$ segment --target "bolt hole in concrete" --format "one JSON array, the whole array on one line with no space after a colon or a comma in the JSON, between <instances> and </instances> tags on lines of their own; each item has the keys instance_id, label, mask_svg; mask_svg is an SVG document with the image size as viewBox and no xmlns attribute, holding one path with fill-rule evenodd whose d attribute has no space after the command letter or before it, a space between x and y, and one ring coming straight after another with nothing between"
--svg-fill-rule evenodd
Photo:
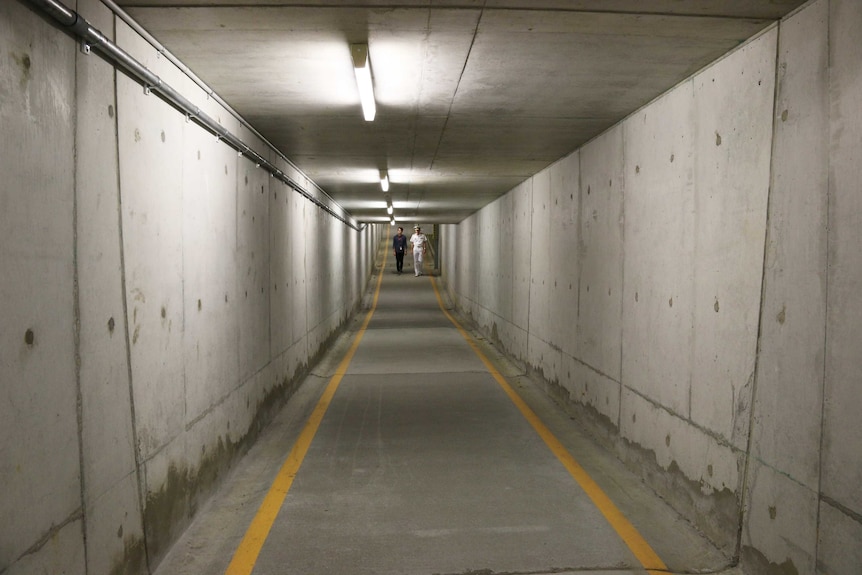
<instances>
[{"instance_id":1,"label":"bolt hole in concrete","mask_svg":"<svg viewBox=\"0 0 862 575\"><path fill-rule=\"evenodd\" d=\"M114 317L110 317L107 324L110 333L113 333L115 325Z\"/></svg>"},{"instance_id":2,"label":"bolt hole in concrete","mask_svg":"<svg viewBox=\"0 0 862 575\"><path fill-rule=\"evenodd\" d=\"M25 342L28 346L32 346L34 343L35 339L35 335L32 329L27 329L25 333Z\"/></svg>"}]
</instances>

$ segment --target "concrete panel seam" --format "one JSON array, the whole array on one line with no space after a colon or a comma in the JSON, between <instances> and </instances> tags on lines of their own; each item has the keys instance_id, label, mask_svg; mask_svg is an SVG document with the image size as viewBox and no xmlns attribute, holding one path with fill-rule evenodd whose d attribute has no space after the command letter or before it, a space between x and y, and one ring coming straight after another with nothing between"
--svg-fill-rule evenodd
<instances>
[{"instance_id":1,"label":"concrete panel seam","mask_svg":"<svg viewBox=\"0 0 862 575\"><path fill-rule=\"evenodd\" d=\"M751 380L749 419L744 456L743 468L739 481L738 491L740 500L738 526L735 557L739 558L742 551L742 544L748 498L747 494L753 445L753 431L755 424L755 414L758 385L758 373L762 340L766 297L768 248L770 239L770 216L773 199L774 164L776 139L775 135L776 127L774 116L779 89L780 35L781 28L779 25L775 36L774 55L774 81L772 105L770 116L771 126L769 170L769 181L766 202L764 244L761 266L761 280L760 301L757 325L756 349L754 359L753 372ZM774 468L774 472L787 475ZM765 464L757 458L760 463Z\"/></svg>"},{"instance_id":2,"label":"concrete panel seam","mask_svg":"<svg viewBox=\"0 0 862 575\"><path fill-rule=\"evenodd\" d=\"M76 521L83 519L83 510L78 508L59 524L51 526L42 536L42 537L21 554L16 560L16 562L28 556L36 553L41 550L44 546L53 540L62 529Z\"/></svg>"},{"instance_id":3,"label":"concrete panel seam","mask_svg":"<svg viewBox=\"0 0 862 575\"><path fill-rule=\"evenodd\" d=\"M568 354L563 353L564 356L572 360L578 364L588 369L594 373L599 375L608 380L621 386L623 385L621 380L617 380L612 376L576 357L567 355ZM619 421L616 423L619 424Z\"/></svg>"},{"instance_id":4,"label":"concrete panel seam","mask_svg":"<svg viewBox=\"0 0 862 575\"><path fill-rule=\"evenodd\" d=\"M624 383L621 383L622 388L628 391L642 399L654 407L686 423L717 442L721 446L731 449L734 453L744 453L741 449L737 448L727 439L713 431L700 425L687 416L685 416L665 406L634 388L630 387Z\"/></svg>"},{"instance_id":5,"label":"concrete panel seam","mask_svg":"<svg viewBox=\"0 0 862 575\"><path fill-rule=\"evenodd\" d=\"M621 156L620 193L620 217L622 221L620 228L620 278L621 288L619 292L620 305L619 309L620 317L620 333L619 366L620 381L616 382L620 387L619 392L622 397L622 378L624 361L625 335L625 323L623 319L624 299L623 295L626 291L626 280L625 276L626 264L625 248L626 244L625 205L626 180L625 178L627 161L626 154L626 128L629 122L623 122L621 126ZM622 418L623 402L619 400L617 419L614 423L619 431L622 427ZM582 218L578 218L579 231ZM582 171L579 166L579 182ZM579 185L579 199L582 194ZM579 164L582 156L579 153ZM580 289L578 289L578 298L580 293ZM583 212L579 208L579 214Z\"/></svg>"},{"instance_id":6,"label":"concrete panel seam","mask_svg":"<svg viewBox=\"0 0 862 575\"><path fill-rule=\"evenodd\" d=\"M852 520L862 525L862 513L856 512L842 504L836 500L820 492L819 497L820 501L827 504L831 507L842 513ZM819 519L819 511L818 513L818 521ZM818 525L818 531L819 529L819 523Z\"/></svg>"},{"instance_id":7,"label":"concrete panel seam","mask_svg":"<svg viewBox=\"0 0 862 575\"><path fill-rule=\"evenodd\" d=\"M113 122L115 151L117 159L117 193L116 198L117 206L118 234L120 269L121 298L123 314L124 331L130 414L130 423L133 445L138 506L144 558L148 571L152 571L150 553L146 533L144 518L144 489L142 471L143 464L137 423L132 364L131 337L128 318L129 312L127 289L124 229L122 211L122 156L120 152L119 127L119 112L117 96L117 76L115 67L113 74L113 96L115 112ZM116 19L114 19L113 37L116 38Z\"/></svg>"},{"instance_id":8,"label":"concrete panel seam","mask_svg":"<svg viewBox=\"0 0 862 575\"><path fill-rule=\"evenodd\" d=\"M84 450L84 429L83 396L81 377L81 314L79 280L78 237L78 144L77 139L79 123L77 102L78 94L78 73L77 64L79 56L76 54L74 61L75 70L73 74L74 80L75 107L76 111L72 128L74 135L72 152L75 159L75 163L72 175L72 185L73 189L72 200L72 274L73 328L74 372L76 399L77 438L78 450L80 510L80 516L82 523L82 542L85 570L89 567L87 538L86 481Z\"/></svg>"},{"instance_id":9,"label":"concrete panel seam","mask_svg":"<svg viewBox=\"0 0 862 575\"><path fill-rule=\"evenodd\" d=\"M831 251L830 240L832 205L832 169L831 160L832 156L830 152L826 173L825 226L827 231L825 238L826 269L823 277L824 289L824 311L823 348L824 352L828 352L829 339L829 313L830 275L829 271L831 267L830 258ZM821 402L819 430L820 434L817 477L818 484L817 489L823 501L827 501L827 496L822 493L825 445L826 409L826 391L828 372L828 363L824 359L821 381ZM827 0L826 13L826 52L828 60L826 66L826 83L831 93L831 59L832 52L831 41L832 19L832 7L831 2ZM814 559L819 562L821 537L817 537L814 543ZM816 512L815 527L818 534L821 528L821 508L818 504ZM827 120L831 125L831 95L827 107ZM844 509L834 504L835 508Z\"/></svg>"}]
</instances>

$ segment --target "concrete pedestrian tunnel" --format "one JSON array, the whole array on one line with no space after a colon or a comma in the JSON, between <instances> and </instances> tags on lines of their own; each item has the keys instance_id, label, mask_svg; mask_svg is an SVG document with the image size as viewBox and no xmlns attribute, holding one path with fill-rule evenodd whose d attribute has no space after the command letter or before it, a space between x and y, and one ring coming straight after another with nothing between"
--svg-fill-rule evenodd
<instances>
[{"instance_id":1,"label":"concrete pedestrian tunnel","mask_svg":"<svg viewBox=\"0 0 862 575\"><path fill-rule=\"evenodd\" d=\"M462 75L478 88L499 61L494 45L515 51L511 33L538 19L528 34L548 47L570 46L555 62L563 72L596 40L594 24L612 23L622 46L644 46L641 62L686 67L664 40L715 49L714 29L730 50L573 149L560 150L574 112L567 106L553 108L565 124L454 112L454 122L412 122L439 132L416 140L415 152L432 154L451 143L439 130L452 127L451 172L472 185L474 120L492 127L481 163L485 178L506 171L494 200L444 185L410 197L410 207L427 218L399 216L398 225L422 224L434 247L431 276L393 275L392 236L375 165L366 184L376 202L356 213L341 205L104 0L14 0L0 5L0 575L353 573L476 574L740 572L752 575L859 575L862 571L862 353L862 254L860 236L862 162L862 12L858 0L709 2L611 1L648 14L533 9L509 10L512 1L452 0L475 19L414 17L421 44L427 25L444 27L439 42L492 58L476 73L454 57L450 82L426 84L457 91ZM534 81L518 84L518 108L568 82L539 66L523 67ZM256 21L271 30L308 6L271 8L267 0ZM368 127L351 114L359 129L327 122L324 132L355 148ZM170 30L177 12L147 6L181 0L138 0L132 3ZM510 96L505 90L481 89L468 111ZM182 22L217 29L222 20L198 18L186 2ZM523 155L516 174L502 134L512 134ZM753 7L773 15L742 19L715 17ZM251 12L244 1L211 0L232 14ZM355 156L326 149L338 170ZM409 148L385 143L408 164L416 164ZM561 151L545 164L532 155L543 148ZM627 52L620 69L634 70Z\"/></svg>"},{"instance_id":2,"label":"concrete pedestrian tunnel","mask_svg":"<svg viewBox=\"0 0 862 575\"><path fill-rule=\"evenodd\" d=\"M697 573L724 572L733 562L605 450L530 378L454 312L433 276L414 277L408 261L404 275L397 275L391 254L371 281L370 308L359 314L236 468L157 569L157 575L189 575L203 573L300 575L309 573L394 574Z\"/></svg>"}]
</instances>

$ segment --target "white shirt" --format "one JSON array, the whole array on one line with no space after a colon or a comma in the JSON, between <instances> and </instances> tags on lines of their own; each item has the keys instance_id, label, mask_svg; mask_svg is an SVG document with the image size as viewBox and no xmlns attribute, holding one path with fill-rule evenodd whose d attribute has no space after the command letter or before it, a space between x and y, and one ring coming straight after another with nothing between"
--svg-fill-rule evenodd
<instances>
[{"instance_id":1,"label":"white shirt","mask_svg":"<svg viewBox=\"0 0 862 575\"><path fill-rule=\"evenodd\" d=\"M422 233L414 233L411 237L409 241L413 244L414 251L420 251L424 249L424 245L427 241L427 237Z\"/></svg>"}]
</instances>

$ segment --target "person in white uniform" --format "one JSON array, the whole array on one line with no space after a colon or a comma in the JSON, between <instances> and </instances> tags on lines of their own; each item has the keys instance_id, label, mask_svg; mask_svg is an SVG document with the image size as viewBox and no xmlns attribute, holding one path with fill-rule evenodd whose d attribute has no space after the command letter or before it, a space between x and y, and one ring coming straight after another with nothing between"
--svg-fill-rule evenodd
<instances>
[{"instance_id":1,"label":"person in white uniform","mask_svg":"<svg viewBox=\"0 0 862 575\"><path fill-rule=\"evenodd\" d=\"M409 240L413 247L414 268L415 276L418 277L424 274L422 266L423 262L423 257L427 248L427 237L421 231L421 229L418 225L414 227L414 233Z\"/></svg>"}]
</instances>

